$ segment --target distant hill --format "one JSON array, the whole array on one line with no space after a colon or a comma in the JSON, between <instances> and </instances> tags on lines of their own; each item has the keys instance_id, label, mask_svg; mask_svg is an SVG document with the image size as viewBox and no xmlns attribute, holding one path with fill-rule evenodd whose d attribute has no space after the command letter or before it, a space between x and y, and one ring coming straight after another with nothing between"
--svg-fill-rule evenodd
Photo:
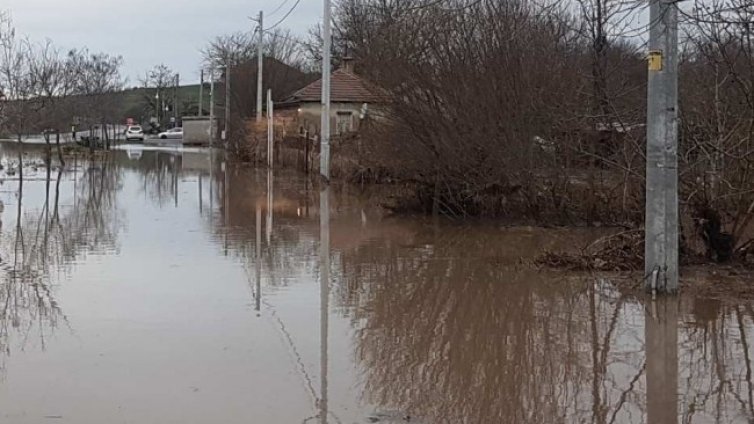
<instances>
[{"instance_id":1,"label":"distant hill","mask_svg":"<svg viewBox=\"0 0 754 424\"><path fill-rule=\"evenodd\" d=\"M153 112L149 108L147 99L152 99L155 94L155 90L151 88L146 88L140 87L125 90L114 94L121 105L120 112L124 121L128 118L132 118L138 122L144 123L149 120ZM181 116L196 115L198 111L200 84L179 86L177 95L179 108L178 111ZM205 82L203 104L206 113L209 109L210 102L209 95L210 85ZM172 96L172 90L168 90L170 96Z\"/></svg>"}]
</instances>

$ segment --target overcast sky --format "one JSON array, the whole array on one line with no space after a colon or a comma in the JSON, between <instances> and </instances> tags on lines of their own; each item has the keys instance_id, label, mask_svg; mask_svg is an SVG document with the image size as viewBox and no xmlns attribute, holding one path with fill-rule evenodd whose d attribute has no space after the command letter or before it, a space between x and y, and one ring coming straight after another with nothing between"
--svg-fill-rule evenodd
<instances>
[{"instance_id":1,"label":"overcast sky","mask_svg":"<svg viewBox=\"0 0 754 424\"><path fill-rule=\"evenodd\" d=\"M214 36L241 30L250 30L255 24L247 18L263 10L266 15L265 27L269 27L283 17L297 0L74 0L1 0L0 9L11 11L18 32L38 41L48 38L63 49L86 47L93 51L102 51L124 57L124 74L129 78L129 85L138 84L138 78L154 65L164 63L181 74L182 83L199 81L200 49ZM299 6L281 26L302 35L321 18L322 0L301 0ZM276 14L269 16L283 1L287 2Z\"/></svg>"}]
</instances>

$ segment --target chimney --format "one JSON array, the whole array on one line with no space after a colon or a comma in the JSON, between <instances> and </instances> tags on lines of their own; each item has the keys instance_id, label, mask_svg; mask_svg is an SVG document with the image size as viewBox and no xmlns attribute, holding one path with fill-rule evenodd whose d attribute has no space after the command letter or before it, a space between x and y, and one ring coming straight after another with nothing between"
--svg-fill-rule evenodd
<instances>
[{"instance_id":1,"label":"chimney","mask_svg":"<svg viewBox=\"0 0 754 424\"><path fill-rule=\"evenodd\" d=\"M349 56L347 56L342 59L342 63L341 68L346 72L353 74L354 72L354 61L353 57Z\"/></svg>"}]
</instances>

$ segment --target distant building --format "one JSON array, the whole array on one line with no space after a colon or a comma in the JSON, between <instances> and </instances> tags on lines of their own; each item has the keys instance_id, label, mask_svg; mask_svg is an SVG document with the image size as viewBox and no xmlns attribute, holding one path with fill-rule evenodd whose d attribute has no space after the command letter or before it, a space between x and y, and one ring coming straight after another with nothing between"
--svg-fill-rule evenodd
<instances>
[{"instance_id":1,"label":"distant building","mask_svg":"<svg viewBox=\"0 0 754 424\"><path fill-rule=\"evenodd\" d=\"M342 67L332 73L331 82L331 131L333 135L342 135L357 131L364 117L373 110L373 105L380 103L383 99L377 90L362 78L355 74L353 70L353 60L345 59ZM319 134L321 123L321 112L322 80L320 79L295 92L281 103L276 104L276 116L290 120L301 133L307 131L311 134Z\"/></svg>"}]
</instances>

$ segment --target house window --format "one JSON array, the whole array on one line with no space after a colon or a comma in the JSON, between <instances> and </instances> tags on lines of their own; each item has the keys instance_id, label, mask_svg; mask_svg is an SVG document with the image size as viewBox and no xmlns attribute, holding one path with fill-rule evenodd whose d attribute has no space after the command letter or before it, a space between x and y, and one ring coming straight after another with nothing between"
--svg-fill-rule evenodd
<instances>
[{"instance_id":1,"label":"house window","mask_svg":"<svg viewBox=\"0 0 754 424\"><path fill-rule=\"evenodd\" d=\"M337 134L345 134L353 131L353 112L337 112L336 119L336 128Z\"/></svg>"}]
</instances>

